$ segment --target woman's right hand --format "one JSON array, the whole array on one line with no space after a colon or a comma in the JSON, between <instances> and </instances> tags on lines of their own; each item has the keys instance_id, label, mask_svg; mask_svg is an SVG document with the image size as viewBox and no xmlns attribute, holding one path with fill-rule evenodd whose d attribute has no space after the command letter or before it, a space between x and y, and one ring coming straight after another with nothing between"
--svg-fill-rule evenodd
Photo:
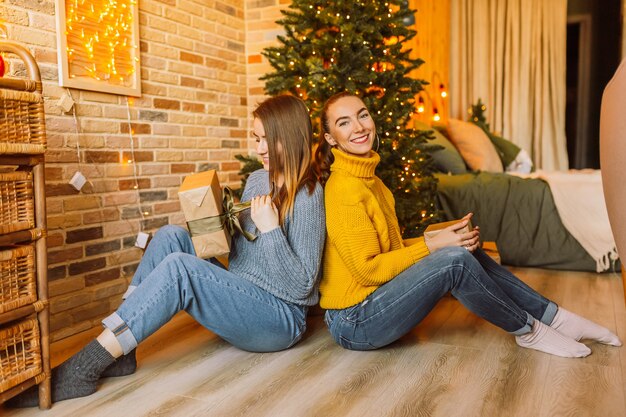
<instances>
[{"instance_id":1,"label":"woman's right hand","mask_svg":"<svg viewBox=\"0 0 626 417\"><path fill-rule=\"evenodd\" d=\"M462 229L467 226L472 216L472 213L469 214L465 216L457 223L443 229L433 237L425 237L425 243L431 253L433 253L442 248L453 246L465 247L468 251L473 252L480 246L480 234L478 226L466 233L457 233L457 231Z\"/></svg>"},{"instance_id":2,"label":"woman's right hand","mask_svg":"<svg viewBox=\"0 0 626 417\"><path fill-rule=\"evenodd\" d=\"M279 227L279 216L278 209L272 201L270 195L263 195L252 198L251 203L251 218L260 232L263 233L269 232L275 228Z\"/></svg>"}]
</instances>

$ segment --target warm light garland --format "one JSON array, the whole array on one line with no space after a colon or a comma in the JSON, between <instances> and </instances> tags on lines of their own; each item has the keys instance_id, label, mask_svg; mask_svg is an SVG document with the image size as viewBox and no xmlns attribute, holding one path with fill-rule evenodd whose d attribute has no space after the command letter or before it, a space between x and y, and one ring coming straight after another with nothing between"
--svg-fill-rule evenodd
<instances>
[{"instance_id":1,"label":"warm light garland","mask_svg":"<svg viewBox=\"0 0 626 417\"><path fill-rule=\"evenodd\" d=\"M426 103L424 98L425 96L430 104L431 110L432 115L430 116L433 122L437 122L441 121L441 116L437 104L431 97L427 90L423 90L418 94L417 114L424 114L426 111ZM446 98L443 95L442 98Z\"/></svg>"},{"instance_id":2,"label":"warm light garland","mask_svg":"<svg viewBox=\"0 0 626 417\"><path fill-rule=\"evenodd\" d=\"M137 46L132 37L133 15L132 11L136 4L136 0L66 0L66 20L67 54L70 67L70 77L88 77L98 80L104 80L110 83L121 85L127 85L132 82L132 77L135 72L138 59Z\"/></svg>"},{"instance_id":3,"label":"warm light garland","mask_svg":"<svg viewBox=\"0 0 626 417\"><path fill-rule=\"evenodd\" d=\"M434 122L440 122L442 118L440 110L444 110L445 106L445 100L447 99L448 95L447 91L437 72L433 72L432 81L431 85L434 86L430 90L433 94L433 96L430 95L428 86L418 94L416 112L421 115L425 113L427 108L427 104L430 104L431 114L430 119ZM435 85L437 88L437 92L435 95L434 91ZM424 97L427 97L429 103L426 103Z\"/></svg>"}]
</instances>

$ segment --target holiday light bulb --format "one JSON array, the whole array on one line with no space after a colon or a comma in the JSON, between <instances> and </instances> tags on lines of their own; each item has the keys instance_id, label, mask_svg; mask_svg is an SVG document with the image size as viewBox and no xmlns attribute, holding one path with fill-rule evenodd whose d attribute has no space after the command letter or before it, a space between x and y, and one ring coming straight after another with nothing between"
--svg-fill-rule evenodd
<instances>
[{"instance_id":1,"label":"holiday light bulb","mask_svg":"<svg viewBox=\"0 0 626 417\"><path fill-rule=\"evenodd\" d=\"M441 119L440 115L439 114L437 107L433 108L433 120L436 121L440 121Z\"/></svg>"},{"instance_id":2,"label":"holiday light bulb","mask_svg":"<svg viewBox=\"0 0 626 417\"><path fill-rule=\"evenodd\" d=\"M440 96L443 98L447 97L447 93L445 89L445 87L443 83L441 83L439 84Z\"/></svg>"}]
</instances>

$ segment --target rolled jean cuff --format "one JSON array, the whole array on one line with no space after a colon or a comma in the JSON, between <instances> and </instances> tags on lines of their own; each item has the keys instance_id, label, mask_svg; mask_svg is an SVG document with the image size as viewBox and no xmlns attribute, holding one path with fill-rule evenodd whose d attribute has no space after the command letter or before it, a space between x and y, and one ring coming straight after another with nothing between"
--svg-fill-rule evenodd
<instances>
[{"instance_id":1,"label":"rolled jean cuff","mask_svg":"<svg viewBox=\"0 0 626 417\"><path fill-rule=\"evenodd\" d=\"M123 295L122 298L123 300L127 299L130 294L138 287L131 284Z\"/></svg>"},{"instance_id":2,"label":"rolled jean cuff","mask_svg":"<svg viewBox=\"0 0 626 417\"><path fill-rule=\"evenodd\" d=\"M531 332L532 330L532 324L533 326L535 320L530 314L526 312L527 316L526 324L523 327L516 331L510 333L516 336L520 336Z\"/></svg>"},{"instance_id":3,"label":"rolled jean cuff","mask_svg":"<svg viewBox=\"0 0 626 417\"><path fill-rule=\"evenodd\" d=\"M120 344L125 355L135 348L138 344L134 336L128 326L117 313L112 313L111 315L102 320L102 324L112 332Z\"/></svg>"},{"instance_id":4,"label":"rolled jean cuff","mask_svg":"<svg viewBox=\"0 0 626 417\"><path fill-rule=\"evenodd\" d=\"M547 306L545 311L540 319L541 322L549 326L551 325L552 321L553 321L558 309L558 307L554 302L550 301Z\"/></svg>"}]
</instances>

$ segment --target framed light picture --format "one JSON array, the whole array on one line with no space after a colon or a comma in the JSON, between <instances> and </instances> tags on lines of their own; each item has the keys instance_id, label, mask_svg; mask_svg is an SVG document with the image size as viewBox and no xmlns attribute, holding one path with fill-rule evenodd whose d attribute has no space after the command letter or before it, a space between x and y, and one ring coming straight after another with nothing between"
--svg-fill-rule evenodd
<instances>
[{"instance_id":1,"label":"framed light picture","mask_svg":"<svg viewBox=\"0 0 626 417\"><path fill-rule=\"evenodd\" d=\"M139 46L138 0L56 0L58 60L59 68L59 84L66 87L138 97L141 96Z\"/></svg>"}]
</instances>

